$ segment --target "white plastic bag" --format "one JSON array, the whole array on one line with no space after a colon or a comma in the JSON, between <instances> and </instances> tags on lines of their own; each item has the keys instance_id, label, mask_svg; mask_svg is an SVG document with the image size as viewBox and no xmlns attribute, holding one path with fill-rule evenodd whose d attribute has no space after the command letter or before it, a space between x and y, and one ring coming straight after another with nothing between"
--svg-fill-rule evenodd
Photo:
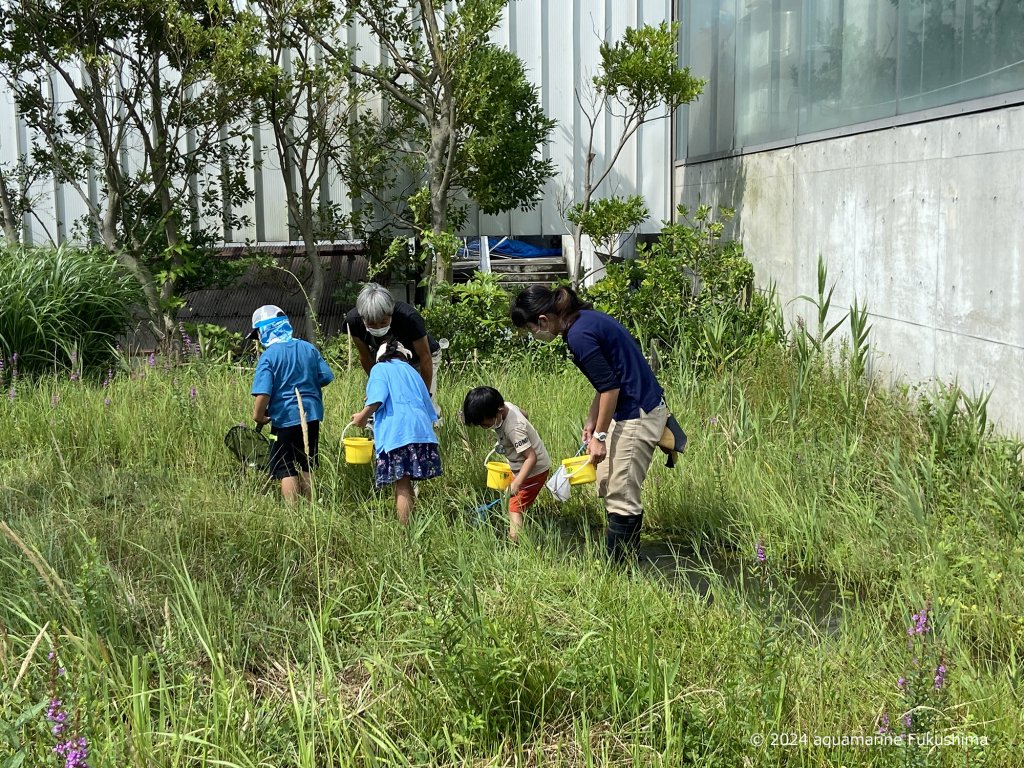
<instances>
[{"instance_id":1,"label":"white plastic bag","mask_svg":"<svg viewBox=\"0 0 1024 768\"><path fill-rule=\"evenodd\" d=\"M562 502L567 501L570 497L570 485L568 475L564 466L560 465L553 475L546 481L546 487L558 501Z\"/></svg>"}]
</instances>

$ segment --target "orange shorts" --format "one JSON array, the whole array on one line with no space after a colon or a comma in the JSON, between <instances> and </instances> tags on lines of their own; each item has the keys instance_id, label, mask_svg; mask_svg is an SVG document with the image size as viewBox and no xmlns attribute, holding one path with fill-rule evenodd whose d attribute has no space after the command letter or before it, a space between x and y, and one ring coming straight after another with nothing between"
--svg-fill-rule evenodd
<instances>
[{"instance_id":1,"label":"orange shorts","mask_svg":"<svg viewBox=\"0 0 1024 768\"><path fill-rule=\"evenodd\" d=\"M549 475L550 469L532 476L525 481L516 495L512 496L509 502L509 513L522 513L532 505L543 488Z\"/></svg>"}]
</instances>

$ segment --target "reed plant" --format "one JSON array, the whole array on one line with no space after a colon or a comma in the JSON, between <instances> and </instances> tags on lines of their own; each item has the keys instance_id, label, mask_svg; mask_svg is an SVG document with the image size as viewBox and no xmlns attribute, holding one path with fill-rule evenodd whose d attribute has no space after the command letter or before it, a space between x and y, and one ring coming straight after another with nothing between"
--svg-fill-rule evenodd
<instances>
[{"instance_id":1,"label":"reed plant","mask_svg":"<svg viewBox=\"0 0 1024 768\"><path fill-rule=\"evenodd\" d=\"M110 256L61 245L57 247L1 247L0 255L0 360L4 360L9 372L16 368L23 373L69 368L80 370L83 366L98 369L106 366L116 346L117 340L130 323L132 308L139 298L135 282Z\"/></svg>"}]
</instances>

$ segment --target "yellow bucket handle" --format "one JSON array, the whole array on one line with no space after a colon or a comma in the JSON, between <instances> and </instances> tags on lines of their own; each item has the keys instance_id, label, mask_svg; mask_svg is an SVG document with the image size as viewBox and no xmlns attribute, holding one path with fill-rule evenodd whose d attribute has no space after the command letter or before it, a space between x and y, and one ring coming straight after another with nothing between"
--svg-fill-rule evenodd
<instances>
[{"instance_id":1,"label":"yellow bucket handle","mask_svg":"<svg viewBox=\"0 0 1024 768\"><path fill-rule=\"evenodd\" d=\"M341 441L344 442L345 436L347 432L351 427L355 425L355 421L350 421L346 427L343 430L341 437Z\"/></svg>"},{"instance_id":2,"label":"yellow bucket handle","mask_svg":"<svg viewBox=\"0 0 1024 768\"><path fill-rule=\"evenodd\" d=\"M486 468L489 462L490 457L493 455L497 455L496 450L492 448L491 450L486 456L483 463L485 468Z\"/></svg>"}]
</instances>

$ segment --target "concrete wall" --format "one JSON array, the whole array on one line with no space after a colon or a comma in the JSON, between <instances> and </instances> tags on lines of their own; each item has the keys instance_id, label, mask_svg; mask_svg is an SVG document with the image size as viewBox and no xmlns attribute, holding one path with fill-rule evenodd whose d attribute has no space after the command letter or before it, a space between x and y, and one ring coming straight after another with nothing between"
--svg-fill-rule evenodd
<instances>
[{"instance_id":1,"label":"concrete wall","mask_svg":"<svg viewBox=\"0 0 1024 768\"><path fill-rule=\"evenodd\" d=\"M557 172L535 209L485 216L471 208L465 235L561 235L567 232L559 211L563 203L581 192L586 138L577 89L586 105L589 85L599 62L599 43L620 39L626 27L659 23L671 19L672 0L512 0L505 9L502 22L492 35L494 41L519 55L538 90L546 113L559 122L544 153L555 162ZM629 143L606 182L598 190L599 195L643 193L652 215L641 232L656 232L671 215L671 122L665 118L644 127ZM289 240L288 216L283 200L284 188L269 128L255 125L253 133L259 144L253 151L264 164L249 173L258 196L241 211L251 218L254 225L227 233L230 241L280 242ZM36 184L36 217L26 222L31 242L43 243L60 238L86 210L76 189L45 179ZM9 93L0 84L0 163L12 163L30 147L31 134L20 124ZM599 123L594 147L599 164L614 151L619 121L610 116ZM380 51L364 28L351 28L347 42L359 46L363 60L371 64L380 62ZM340 179L333 175L326 186L323 202L339 202L347 213L351 208L348 190Z\"/></svg>"},{"instance_id":2,"label":"concrete wall","mask_svg":"<svg viewBox=\"0 0 1024 768\"><path fill-rule=\"evenodd\" d=\"M1024 435L1024 263L1024 107L1014 107L900 127L676 168L676 200L692 207L702 202L736 207L735 228L755 266L760 285L775 280L784 301L815 292L818 253L828 263L830 280L837 282L833 303L837 319L855 298L867 303L872 317L873 371L915 382L956 380L967 393L992 390L990 410L1004 430ZM813 317L814 307L795 301L786 314Z\"/></svg>"}]
</instances>

